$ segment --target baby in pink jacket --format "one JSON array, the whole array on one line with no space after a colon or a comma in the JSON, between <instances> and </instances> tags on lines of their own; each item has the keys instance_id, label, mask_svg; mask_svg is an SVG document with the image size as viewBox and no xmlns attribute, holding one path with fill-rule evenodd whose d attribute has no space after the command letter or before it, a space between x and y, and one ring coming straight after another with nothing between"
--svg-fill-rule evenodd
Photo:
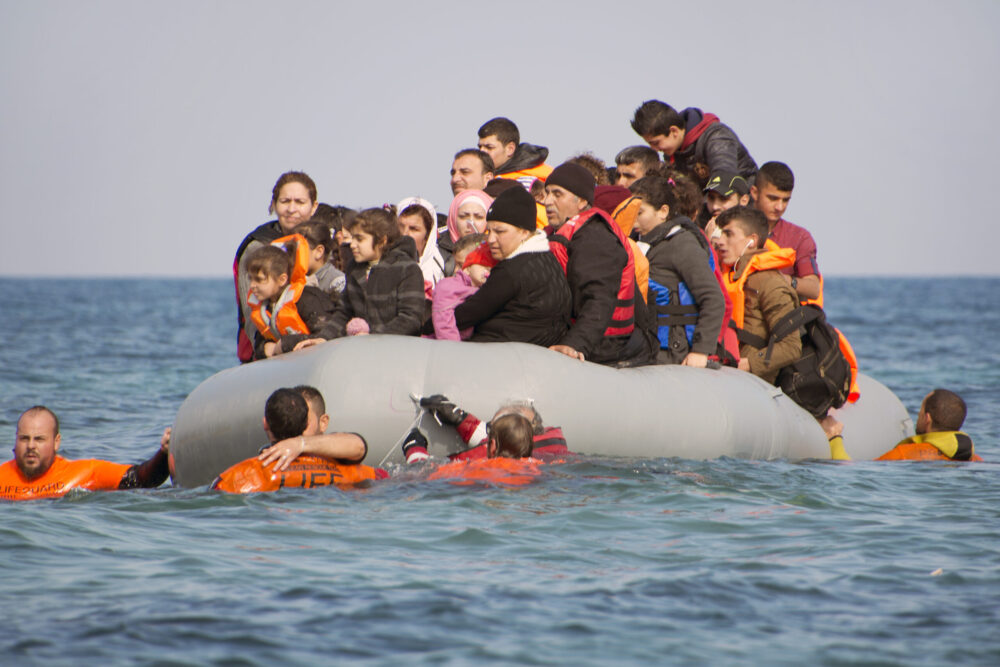
<instances>
[{"instance_id":1,"label":"baby in pink jacket","mask_svg":"<svg viewBox=\"0 0 1000 667\"><path fill-rule=\"evenodd\" d=\"M447 340L464 340L469 338L474 330L470 327L461 331L456 328L454 309L484 284L489 276L490 270L496 263L489 250L484 233L464 236L456 242L453 255L455 260L456 271L453 276L438 281L434 290L432 302L432 320L436 339Z\"/></svg>"}]
</instances>

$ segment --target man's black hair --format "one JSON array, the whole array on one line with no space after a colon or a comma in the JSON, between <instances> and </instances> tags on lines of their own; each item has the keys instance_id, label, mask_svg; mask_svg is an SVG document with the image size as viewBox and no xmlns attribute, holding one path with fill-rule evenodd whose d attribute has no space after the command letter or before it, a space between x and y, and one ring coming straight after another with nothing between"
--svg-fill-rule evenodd
<instances>
[{"instance_id":1,"label":"man's black hair","mask_svg":"<svg viewBox=\"0 0 1000 667\"><path fill-rule=\"evenodd\" d=\"M292 389L300 393L307 402L312 404L317 416L323 415L326 411L325 401L320 391L316 388L310 385L298 385Z\"/></svg>"},{"instance_id":2,"label":"man's black hair","mask_svg":"<svg viewBox=\"0 0 1000 667\"><path fill-rule=\"evenodd\" d=\"M769 234L769 226L766 216L760 211L755 208L740 205L729 209L720 213L716 220L717 226L722 229L734 222L739 225L745 235L749 236L753 235L757 236L757 248L763 248Z\"/></svg>"},{"instance_id":3,"label":"man's black hair","mask_svg":"<svg viewBox=\"0 0 1000 667\"><path fill-rule=\"evenodd\" d=\"M963 425L967 412L967 408L963 399L955 393L945 389L937 388L931 392L925 400L924 409L931 418L935 430L946 431L958 431Z\"/></svg>"},{"instance_id":4,"label":"man's black hair","mask_svg":"<svg viewBox=\"0 0 1000 667\"><path fill-rule=\"evenodd\" d=\"M492 135L497 137L501 144L505 145L509 143L520 144L520 137L518 128L514 122L507 118L503 117L497 117L488 121L479 128L478 133L478 137L482 139Z\"/></svg>"},{"instance_id":5,"label":"man's black hair","mask_svg":"<svg viewBox=\"0 0 1000 667\"><path fill-rule=\"evenodd\" d=\"M671 106L658 100L648 100L636 109L631 125L634 131L641 136L668 135L671 127L677 127L682 130L686 129L685 122L678 112Z\"/></svg>"},{"instance_id":6,"label":"man's black hair","mask_svg":"<svg viewBox=\"0 0 1000 667\"><path fill-rule=\"evenodd\" d=\"M771 161L764 164L759 168L755 183L758 189L769 183L774 186L777 190L785 192L791 192L794 187L794 176L792 171L786 163L775 161Z\"/></svg>"},{"instance_id":7,"label":"man's black hair","mask_svg":"<svg viewBox=\"0 0 1000 667\"><path fill-rule=\"evenodd\" d=\"M271 394L266 403L265 410L265 417L269 428L276 442L301 435L306 430L308 422L308 406L301 393L293 389L281 388Z\"/></svg>"}]
</instances>

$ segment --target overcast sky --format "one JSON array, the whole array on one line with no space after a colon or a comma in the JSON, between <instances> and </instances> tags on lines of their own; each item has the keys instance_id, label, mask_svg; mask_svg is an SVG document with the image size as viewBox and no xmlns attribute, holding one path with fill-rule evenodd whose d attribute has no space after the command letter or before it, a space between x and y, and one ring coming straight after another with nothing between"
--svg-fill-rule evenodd
<instances>
[{"instance_id":1,"label":"overcast sky","mask_svg":"<svg viewBox=\"0 0 1000 667\"><path fill-rule=\"evenodd\" d=\"M635 107L648 98L712 111L736 131L757 161L783 160L796 172L796 187L786 218L810 229L818 243L820 268L827 275L918 274L999 274L993 248L999 210L993 200L1000 135L1000 2L663 2L329 2L0 0L0 197L3 202L0 275L230 276L233 251L246 233L266 219L272 183L286 169L306 170L318 183L320 201L362 208L420 194L445 210L451 198L448 171L455 150L474 145L479 124L501 114L518 122L523 140L550 147L550 164L587 149L611 163L617 150L640 141L628 125Z\"/></svg>"}]
</instances>

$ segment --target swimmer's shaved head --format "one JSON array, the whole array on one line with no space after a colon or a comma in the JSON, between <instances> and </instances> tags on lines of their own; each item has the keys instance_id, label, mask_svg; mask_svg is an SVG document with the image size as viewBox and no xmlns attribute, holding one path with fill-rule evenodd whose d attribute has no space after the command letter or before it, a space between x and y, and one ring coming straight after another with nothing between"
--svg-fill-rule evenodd
<instances>
[{"instance_id":1,"label":"swimmer's shaved head","mask_svg":"<svg viewBox=\"0 0 1000 667\"><path fill-rule=\"evenodd\" d=\"M17 424L14 451L16 464L23 476L30 480L38 478L47 472L55 460L61 441L58 418L52 411L43 406L33 406L20 415Z\"/></svg>"},{"instance_id":2,"label":"swimmer's shaved head","mask_svg":"<svg viewBox=\"0 0 1000 667\"><path fill-rule=\"evenodd\" d=\"M54 423L54 428L53 435L58 435L60 432L60 427L59 420L55 413L46 407L41 405L36 405L25 410L18 418L18 424L22 420L20 419L30 414L31 415L40 413L49 415Z\"/></svg>"}]
</instances>

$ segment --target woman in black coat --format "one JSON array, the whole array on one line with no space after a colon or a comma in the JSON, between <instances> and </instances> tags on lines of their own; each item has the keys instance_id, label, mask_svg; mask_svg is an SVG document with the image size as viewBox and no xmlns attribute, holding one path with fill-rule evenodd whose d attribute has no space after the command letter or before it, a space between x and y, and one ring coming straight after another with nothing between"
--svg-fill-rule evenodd
<instances>
[{"instance_id":1,"label":"woman in black coat","mask_svg":"<svg viewBox=\"0 0 1000 667\"><path fill-rule=\"evenodd\" d=\"M490 252L499 263L492 270L485 284L455 310L457 328L476 327L471 340L479 342L524 342L547 346L557 344L569 328L573 296L558 261L550 252L548 240L544 233L537 230L535 201L525 189L518 187L503 191L492 204L487 214L487 233Z\"/></svg>"}]
</instances>

